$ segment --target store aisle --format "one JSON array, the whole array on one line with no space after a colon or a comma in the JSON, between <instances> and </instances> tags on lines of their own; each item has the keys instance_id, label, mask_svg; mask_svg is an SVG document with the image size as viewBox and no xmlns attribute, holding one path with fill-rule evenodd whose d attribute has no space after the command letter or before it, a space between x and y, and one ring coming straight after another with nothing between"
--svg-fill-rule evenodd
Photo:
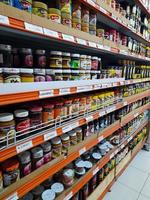
<instances>
[{"instance_id":1,"label":"store aisle","mask_svg":"<svg viewBox=\"0 0 150 200\"><path fill-rule=\"evenodd\" d=\"M125 171L118 179L116 183L112 186L111 191L112 192L107 193L104 199L105 200L150 200L150 152L148 152L143 150L138 153L138 154L130 164L128 168Z\"/></svg>"}]
</instances>

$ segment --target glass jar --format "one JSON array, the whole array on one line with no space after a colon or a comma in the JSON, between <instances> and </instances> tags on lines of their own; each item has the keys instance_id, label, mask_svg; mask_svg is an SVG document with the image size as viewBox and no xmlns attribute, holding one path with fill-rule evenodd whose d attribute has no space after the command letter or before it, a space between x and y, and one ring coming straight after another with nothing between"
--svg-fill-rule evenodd
<instances>
[{"instance_id":1,"label":"glass jar","mask_svg":"<svg viewBox=\"0 0 150 200\"><path fill-rule=\"evenodd\" d=\"M62 182L66 188L68 188L73 185L74 181L74 170L72 169L64 169L62 173Z\"/></svg>"},{"instance_id":2,"label":"glass jar","mask_svg":"<svg viewBox=\"0 0 150 200\"><path fill-rule=\"evenodd\" d=\"M4 83L20 83L21 82L20 71L19 69L15 68L3 68L3 75Z\"/></svg>"},{"instance_id":3,"label":"glass jar","mask_svg":"<svg viewBox=\"0 0 150 200\"><path fill-rule=\"evenodd\" d=\"M19 162L18 163L17 159L13 158L11 158L7 160L2 163L3 177L3 181L4 187L7 187L14 183L18 181L20 177Z\"/></svg>"},{"instance_id":4,"label":"glass jar","mask_svg":"<svg viewBox=\"0 0 150 200\"><path fill-rule=\"evenodd\" d=\"M62 70L62 79L65 81L71 80L71 70L67 69L69 70Z\"/></svg>"},{"instance_id":5,"label":"glass jar","mask_svg":"<svg viewBox=\"0 0 150 200\"><path fill-rule=\"evenodd\" d=\"M11 67L11 55L12 47L9 45L4 44L0 44L0 67Z\"/></svg>"},{"instance_id":6,"label":"glass jar","mask_svg":"<svg viewBox=\"0 0 150 200\"><path fill-rule=\"evenodd\" d=\"M77 133L74 131L69 131L71 132L68 132L69 137L70 135L70 144L74 146L75 145L77 144Z\"/></svg>"},{"instance_id":7,"label":"glass jar","mask_svg":"<svg viewBox=\"0 0 150 200\"><path fill-rule=\"evenodd\" d=\"M63 108L63 103L59 102L57 102L56 104L55 102L54 113L54 117L55 119L59 119L63 117L64 117Z\"/></svg>"},{"instance_id":8,"label":"glass jar","mask_svg":"<svg viewBox=\"0 0 150 200\"><path fill-rule=\"evenodd\" d=\"M44 163L46 163L50 162L52 158L51 153L51 143L50 142L46 142L42 144L41 143L42 150L43 148L44 158Z\"/></svg>"},{"instance_id":9,"label":"glass jar","mask_svg":"<svg viewBox=\"0 0 150 200\"><path fill-rule=\"evenodd\" d=\"M64 134L61 136L62 146L62 153L66 154L66 152L67 154L70 146L70 139L68 134Z\"/></svg>"},{"instance_id":10,"label":"glass jar","mask_svg":"<svg viewBox=\"0 0 150 200\"><path fill-rule=\"evenodd\" d=\"M72 26L74 29L81 30L81 20L77 18L73 18L72 22Z\"/></svg>"},{"instance_id":11,"label":"glass jar","mask_svg":"<svg viewBox=\"0 0 150 200\"><path fill-rule=\"evenodd\" d=\"M34 69L34 82L45 82L46 81L45 74L46 76L46 72L45 69Z\"/></svg>"},{"instance_id":12,"label":"glass jar","mask_svg":"<svg viewBox=\"0 0 150 200\"><path fill-rule=\"evenodd\" d=\"M17 48L13 48L12 51L12 64L13 68L17 68L20 67L20 61L19 54L19 50Z\"/></svg>"},{"instance_id":13,"label":"glass jar","mask_svg":"<svg viewBox=\"0 0 150 200\"><path fill-rule=\"evenodd\" d=\"M24 130L26 129L26 131L29 131L30 125L29 111L27 110L21 109L19 110L15 110L14 113L15 117L16 129L17 133L19 131L21 131L22 133L25 132Z\"/></svg>"},{"instance_id":14,"label":"glass jar","mask_svg":"<svg viewBox=\"0 0 150 200\"><path fill-rule=\"evenodd\" d=\"M55 192L56 196L59 196L64 190L64 185L61 183L57 182L53 184L52 183L51 189Z\"/></svg>"},{"instance_id":15,"label":"glass jar","mask_svg":"<svg viewBox=\"0 0 150 200\"><path fill-rule=\"evenodd\" d=\"M82 70L86 70L87 68L87 56L85 55L81 55L80 58L80 69Z\"/></svg>"},{"instance_id":16,"label":"glass jar","mask_svg":"<svg viewBox=\"0 0 150 200\"><path fill-rule=\"evenodd\" d=\"M76 128L74 131L76 132L77 136L77 143L80 143L81 142L83 137L82 133L82 129L79 127L80 128Z\"/></svg>"},{"instance_id":17,"label":"glass jar","mask_svg":"<svg viewBox=\"0 0 150 200\"><path fill-rule=\"evenodd\" d=\"M19 53L20 59L21 64L20 62L20 64L23 69L25 67L29 68L33 67L33 60L32 49L27 48L24 48L20 49Z\"/></svg>"},{"instance_id":18,"label":"glass jar","mask_svg":"<svg viewBox=\"0 0 150 200\"><path fill-rule=\"evenodd\" d=\"M42 124L42 107L40 106L33 106L33 107L29 109L30 113L30 121L31 127L36 126L38 126Z\"/></svg>"},{"instance_id":19,"label":"glass jar","mask_svg":"<svg viewBox=\"0 0 150 200\"><path fill-rule=\"evenodd\" d=\"M99 65L98 61L98 57L92 57L91 60L91 70L98 70L98 63Z\"/></svg>"},{"instance_id":20,"label":"glass jar","mask_svg":"<svg viewBox=\"0 0 150 200\"><path fill-rule=\"evenodd\" d=\"M1 67L0 69L0 83L3 83L3 73L1 72L3 72Z\"/></svg>"},{"instance_id":21,"label":"glass jar","mask_svg":"<svg viewBox=\"0 0 150 200\"><path fill-rule=\"evenodd\" d=\"M48 122L52 122L54 119L54 104L49 103L45 103L43 106L42 118L42 122L44 123Z\"/></svg>"},{"instance_id":22,"label":"glass jar","mask_svg":"<svg viewBox=\"0 0 150 200\"><path fill-rule=\"evenodd\" d=\"M32 12L32 0L24 1L26 2L18 0L14 0L14 7L15 7L21 10L24 10L30 13Z\"/></svg>"},{"instance_id":23,"label":"glass jar","mask_svg":"<svg viewBox=\"0 0 150 200\"><path fill-rule=\"evenodd\" d=\"M62 69L62 52L58 51L51 51L50 64L50 68L57 69Z\"/></svg>"},{"instance_id":24,"label":"glass jar","mask_svg":"<svg viewBox=\"0 0 150 200\"><path fill-rule=\"evenodd\" d=\"M91 65L92 67L91 60L91 56L87 56L87 70L91 70Z\"/></svg>"},{"instance_id":25,"label":"glass jar","mask_svg":"<svg viewBox=\"0 0 150 200\"><path fill-rule=\"evenodd\" d=\"M24 151L26 152L23 152L20 154L18 156L20 163L20 171L21 177L23 177L31 173L32 168L31 161L31 155L29 151Z\"/></svg>"},{"instance_id":26,"label":"glass jar","mask_svg":"<svg viewBox=\"0 0 150 200\"><path fill-rule=\"evenodd\" d=\"M33 6L32 13L34 14L41 17L47 18L48 12L48 8L46 4L42 2L37 1L33 1L32 8Z\"/></svg>"},{"instance_id":27,"label":"glass jar","mask_svg":"<svg viewBox=\"0 0 150 200\"><path fill-rule=\"evenodd\" d=\"M51 69L46 69L46 81L49 82L56 80L55 79L55 74L53 70Z\"/></svg>"},{"instance_id":28,"label":"glass jar","mask_svg":"<svg viewBox=\"0 0 150 200\"><path fill-rule=\"evenodd\" d=\"M81 99L80 97L79 104L79 110L80 108L79 113L82 114L86 111L86 97L82 97Z\"/></svg>"},{"instance_id":29,"label":"glass jar","mask_svg":"<svg viewBox=\"0 0 150 200\"><path fill-rule=\"evenodd\" d=\"M48 189L44 191L43 192L41 196L40 200L55 200L56 196L55 192L51 189Z\"/></svg>"},{"instance_id":30,"label":"glass jar","mask_svg":"<svg viewBox=\"0 0 150 200\"><path fill-rule=\"evenodd\" d=\"M66 112L67 117L71 117L72 115L72 100L71 99L69 100L65 100L64 102L64 106L66 106L67 110L67 114Z\"/></svg>"},{"instance_id":31,"label":"glass jar","mask_svg":"<svg viewBox=\"0 0 150 200\"><path fill-rule=\"evenodd\" d=\"M71 69L79 69L80 67L80 54L71 54Z\"/></svg>"},{"instance_id":32,"label":"glass jar","mask_svg":"<svg viewBox=\"0 0 150 200\"><path fill-rule=\"evenodd\" d=\"M59 9L53 8L49 8L48 11L48 18L52 21L57 23L61 23L61 11Z\"/></svg>"},{"instance_id":33,"label":"glass jar","mask_svg":"<svg viewBox=\"0 0 150 200\"><path fill-rule=\"evenodd\" d=\"M63 71L64 70L58 69L54 70L53 71L55 75L54 74L55 78L55 81L62 81L63 79L62 75Z\"/></svg>"},{"instance_id":34,"label":"glass jar","mask_svg":"<svg viewBox=\"0 0 150 200\"><path fill-rule=\"evenodd\" d=\"M0 173L0 193L3 189L3 175L1 170Z\"/></svg>"},{"instance_id":35,"label":"glass jar","mask_svg":"<svg viewBox=\"0 0 150 200\"><path fill-rule=\"evenodd\" d=\"M71 68L71 64L70 66L71 62L71 55L72 54L63 52L62 55L62 68L65 69L70 69Z\"/></svg>"},{"instance_id":36,"label":"glass jar","mask_svg":"<svg viewBox=\"0 0 150 200\"><path fill-rule=\"evenodd\" d=\"M72 27L72 20L71 15L65 12L64 12L62 13L61 14L61 23L66 26L68 27Z\"/></svg>"},{"instance_id":37,"label":"glass jar","mask_svg":"<svg viewBox=\"0 0 150 200\"><path fill-rule=\"evenodd\" d=\"M37 169L38 168L39 168L44 165L44 153L42 148L40 147L36 147L31 150L32 156L32 165L33 163L32 167L33 165L33 170Z\"/></svg>"},{"instance_id":38,"label":"glass jar","mask_svg":"<svg viewBox=\"0 0 150 200\"><path fill-rule=\"evenodd\" d=\"M21 78L21 82L34 82L34 80L33 69L21 68L20 71Z\"/></svg>"},{"instance_id":39,"label":"glass jar","mask_svg":"<svg viewBox=\"0 0 150 200\"><path fill-rule=\"evenodd\" d=\"M54 159L60 156L61 156L62 152L62 143L60 138L58 137L55 138L51 140L52 144L52 158Z\"/></svg>"},{"instance_id":40,"label":"glass jar","mask_svg":"<svg viewBox=\"0 0 150 200\"><path fill-rule=\"evenodd\" d=\"M34 67L37 68L45 68L46 66L46 51L45 50L41 50L39 49L35 51L34 56Z\"/></svg>"},{"instance_id":41,"label":"glass jar","mask_svg":"<svg viewBox=\"0 0 150 200\"><path fill-rule=\"evenodd\" d=\"M44 187L41 185L38 186L31 191L34 197L34 200L41 200L41 196L44 191Z\"/></svg>"},{"instance_id":42,"label":"glass jar","mask_svg":"<svg viewBox=\"0 0 150 200\"><path fill-rule=\"evenodd\" d=\"M80 80L79 70L71 70L71 80L78 81L76 80Z\"/></svg>"},{"instance_id":43,"label":"glass jar","mask_svg":"<svg viewBox=\"0 0 150 200\"><path fill-rule=\"evenodd\" d=\"M74 116L79 114L79 98L74 98L72 104L72 115Z\"/></svg>"}]
</instances>

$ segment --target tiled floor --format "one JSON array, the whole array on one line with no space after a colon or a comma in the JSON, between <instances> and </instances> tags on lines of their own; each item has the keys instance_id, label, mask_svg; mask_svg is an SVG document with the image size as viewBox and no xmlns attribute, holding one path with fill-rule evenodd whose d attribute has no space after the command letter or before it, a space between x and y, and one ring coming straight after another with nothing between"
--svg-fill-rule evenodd
<instances>
[{"instance_id":1,"label":"tiled floor","mask_svg":"<svg viewBox=\"0 0 150 200\"><path fill-rule=\"evenodd\" d=\"M118 179L116 183L112 186L111 191L112 192L107 193L104 199L105 200L150 200L150 152L148 152L143 150L139 152L132 162L131 162L129 166L125 171Z\"/></svg>"}]
</instances>

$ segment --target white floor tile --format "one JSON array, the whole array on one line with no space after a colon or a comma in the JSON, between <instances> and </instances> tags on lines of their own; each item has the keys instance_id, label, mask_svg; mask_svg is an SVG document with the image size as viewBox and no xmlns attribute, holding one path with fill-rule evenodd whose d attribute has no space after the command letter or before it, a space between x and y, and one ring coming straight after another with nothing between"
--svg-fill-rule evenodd
<instances>
[{"instance_id":1,"label":"white floor tile","mask_svg":"<svg viewBox=\"0 0 150 200\"><path fill-rule=\"evenodd\" d=\"M141 192L142 195L146 195L145 196L150 198L150 177L149 177L146 182Z\"/></svg>"},{"instance_id":2,"label":"white floor tile","mask_svg":"<svg viewBox=\"0 0 150 200\"><path fill-rule=\"evenodd\" d=\"M140 195L138 199L139 200L149 200L150 198L148 198L142 195Z\"/></svg>"},{"instance_id":3,"label":"white floor tile","mask_svg":"<svg viewBox=\"0 0 150 200\"><path fill-rule=\"evenodd\" d=\"M136 157L141 157L139 158L143 157L147 157L150 158L150 151L141 150L137 155Z\"/></svg>"},{"instance_id":4,"label":"white floor tile","mask_svg":"<svg viewBox=\"0 0 150 200\"><path fill-rule=\"evenodd\" d=\"M105 196L103 200L137 200L139 195L138 193L126 187L120 183L116 182L113 186L110 193L109 191L106 196Z\"/></svg>"},{"instance_id":5,"label":"white floor tile","mask_svg":"<svg viewBox=\"0 0 150 200\"><path fill-rule=\"evenodd\" d=\"M118 181L128 187L132 189L138 191L136 192L140 192L148 176L147 174L133 167L129 166L121 176L119 177Z\"/></svg>"}]
</instances>

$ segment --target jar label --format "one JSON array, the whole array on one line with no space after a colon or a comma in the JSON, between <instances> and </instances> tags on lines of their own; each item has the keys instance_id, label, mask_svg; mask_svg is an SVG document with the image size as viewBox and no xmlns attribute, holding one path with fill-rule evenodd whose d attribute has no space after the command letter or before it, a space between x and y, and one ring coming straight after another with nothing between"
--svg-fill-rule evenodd
<instances>
[{"instance_id":1,"label":"jar label","mask_svg":"<svg viewBox=\"0 0 150 200\"><path fill-rule=\"evenodd\" d=\"M31 55L27 55L26 57L25 55L24 64L25 66L32 67L33 65L33 56Z\"/></svg>"},{"instance_id":2,"label":"jar label","mask_svg":"<svg viewBox=\"0 0 150 200\"><path fill-rule=\"evenodd\" d=\"M23 176L25 176L31 173L31 163L27 164L23 169Z\"/></svg>"},{"instance_id":3,"label":"jar label","mask_svg":"<svg viewBox=\"0 0 150 200\"><path fill-rule=\"evenodd\" d=\"M41 158L41 159L37 161L35 165L36 169L40 167L44 164L44 158Z\"/></svg>"},{"instance_id":4,"label":"jar label","mask_svg":"<svg viewBox=\"0 0 150 200\"><path fill-rule=\"evenodd\" d=\"M49 16L52 21L57 23L61 23L61 17L58 15L53 15L55 14L51 15L51 13Z\"/></svg>"},{"instance_id":5,"label":"jar label","mask_svg":"<svg viewBox=\"0 0 150 200\"><path fill-rule=\"evenodd\" d=\"M24 129L28 129L30 126L30 119L27 119L17 124L16 129L16 131L23 131Z\"/></svg>"},{"instance_id":6,"label":"jar label","mask_svg":"<svg viewBox=\"0 0 150 200\"><path fill-rule=\"evenodd\" d=\"M20 83L21 81L21 79L19 75L10 75L4 78L4 83Z\"/></svg>"},{"instance_id":7,"label":"jar label","mask_svg":"<svg viewBox=\"0 0 150 200\"><path fill-rule=\"evenodd\" d=\"M38 59L38 67L45 67L46 65L46 57L44 56L39 56Z\"/></svg>"},{"instance_id":8,"label":"jar label","mask_svg":"<svg viewBox=\"0 0 150 200\"><path fill-rule=\"evenodd\" d=\"M44 155L44 163L49 163L47 162L51 161L51 152L47 153Z\"/></svg>"}]
</instances>

